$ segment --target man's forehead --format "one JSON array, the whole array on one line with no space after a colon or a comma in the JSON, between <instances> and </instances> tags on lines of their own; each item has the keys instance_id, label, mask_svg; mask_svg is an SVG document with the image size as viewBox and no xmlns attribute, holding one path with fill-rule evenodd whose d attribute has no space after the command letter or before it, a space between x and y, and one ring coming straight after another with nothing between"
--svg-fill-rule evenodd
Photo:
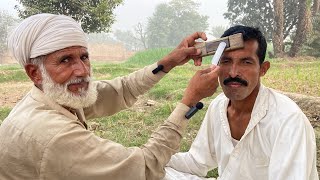
<instances>
[{"instance_id":1,"label":"man's forehead","mask_svg":"<svg viewBox=\"0 0 320 180\"><path fill-rule=\"evenodd\" d=\"M257 52L259 45L257 41L255 40L248 40L244 42L244 48L224 52L222 57L225 58L232 58L240 56L254 56L258 59Z\"/></svg>"},{"instance_id":2,"label":"man's forehead","mask_svg":"<svg viewBox=\"0 0 320 180\"><path fill-rule=\"evenodd\" d=\"M64 54L77 53L88 53L88 51L86 47L78 46L71 46L73 47L68 47L54 52L50 54L53 55L60 55Z\"/></svg>"}]
</instances>

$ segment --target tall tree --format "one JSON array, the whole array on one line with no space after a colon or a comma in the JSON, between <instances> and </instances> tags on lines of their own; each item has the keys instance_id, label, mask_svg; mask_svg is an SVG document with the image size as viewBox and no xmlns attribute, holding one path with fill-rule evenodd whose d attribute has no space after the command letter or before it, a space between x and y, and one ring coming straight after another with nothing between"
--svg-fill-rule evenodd
<instances>
[{"instance_id":1,"label":"tall tree","mask_svg":"<svg viewBox=\"0 0 320 180\"><path fill-rule=\"evenodd\" d=\"M278 17L279 14L281 14L281 10L279 10L278 6L281 6L281 2L276 0L228 0L228 12L224 14L225 17L230 20L231 23L233 24L244 24L244 25L259 27L261 31L265 34L267 41L272 41L274 37L273 34L274 32L278 32L279 33L276 37L278 36L280 39L282 35L280 35L281 26L280 28L276 27L276 23L281 24L282 19L283 19L283 39L286 39L290 34L292 34L297 25L299 9L297 5L299 0L283 0L283 18ZM276 3L277 12L276 13L274 8L274 3ZM275 47L276 50L283 49L283 47ZM276 45L280 43L275 44Z\"/></svg>"},{"instance_id":2,"label":"tall tree","mask_svg":"<svg viewBox=\"0 0 320 180\"><path fill-rule=\"evenodd\" d=\"M304 47L304 52L302 52L306 55L318 57L320 57L320 50L319 52L320 46L320 14L315 15L312 20L313 21L312 32L310 36L309 35L308 40Z\"/></svg>"},{"instance_id":3,"label":"tall tree","mask_svg":"<svg viewBox=\"0 0 320 180\"><path fill-rule=\"evenodd\" d=\"M283 57L283 43L284 39L283 35L284 23L283 8L284 10L283 4L283 0L275 0L273 1L274 11L274 19L275 23L273 35L273 41L272 39L274 50L274 56L277 57Z\"/></svg>"},{"instance_id":4,"label":"tall tree","mask_svg":"<svg viewBox=\"0 0 320 180\"><path fill-rule=\"evenodd\" d=\"M313 0L312 10L313 8L312 12L312 15L315 16L319 13L320 0Z\"/></svg>"},{"instance_id":5,"label":"tall tree","mask_svg":"<svg viewBox=\"0 0 320 180\"><path fill-rule=\"evenodd\" d=\"M141 43L138 38L136 38L134 33L130 30L127 30L123 31L118 29L113 33L115 37L118 41L123 43L125 45L126 49L136 51L143 49L143 47Z\"/></svg>"},{"instance_id":6,"label":"tall tree","mask_svg":"<svg viewBox=\"0 0 320 180\"><path fill-rule=\"evenodd\" d=\"M23 7L16 6L20 17L25 18L35 14L42 13L47 13L60 14L67 15L73 17L77 21L81 23L81 25L85 32L89 33L98 32L109 32L111 26L114 22L115 18L113 12L116 7L121 4L123 0L67 0L69 1L63 0L17 0Z\"/></svg>"},{"instance_id":7,"label":"tall tree","mask_svg":"<svg viewBox=\"0 0 320 180\"><path fill-rule=\"evenodd\" d=\"M0 11L0 64L1 64L3 60L3 56L7 51L7 39L9 28L14 25L14 24L17 20L12 16L5 11Z\"/></svg>"},{"instance_id":8,"label":"tall tree","mask_svg":"<svg viewBox=\"0 0 320 180\"><path fill-rule=\"evenodd\" d=\"M140 41L144 49L147 49L147 34L144 27L142 23L139 22L135 27L134 29L135 33L135 35L136 39Z\"/></svg>"},{"instance_id":9,"label":"tall tree","mask_svg":"<svg viewBox=\"0 0 320 180\"><path fill-rule=\"evenodd\" d=\"M213 26L211 29L210 35L211 35L217 38L221 36L223 33L228 27L226 26Z\"/></svg>"},{"instance_id":10,"label":"tall tree","mask_svg":"<svg viewBox=\"0 0 320 180\"><path fill-rule=\"evenodd\" d=\"M307 38L307 36L311 29L311 1L309 0L299 0L299 19L295 36L293 39L293 43L290 49L289 56L291 57L295 57L300 51L302 47L303 43L305 43Z\"/></svg>"},{"instance_id":11,"label":"tall tree","mask_svg":"<svg viewBox=\"0 0 320 180\"><path fill-rule=\"evenodd\" d=\"M168 3L163 3L158 5L154 13L148 20L147 28L148 44L148 48L163 47L169 47L176 46L185 36L190 34L196 31L205 31L208 27L207 16L200 15L198 11L199 7L199 3L197 3L192 0L173 0Z\"/></svg>"}]
</instances>

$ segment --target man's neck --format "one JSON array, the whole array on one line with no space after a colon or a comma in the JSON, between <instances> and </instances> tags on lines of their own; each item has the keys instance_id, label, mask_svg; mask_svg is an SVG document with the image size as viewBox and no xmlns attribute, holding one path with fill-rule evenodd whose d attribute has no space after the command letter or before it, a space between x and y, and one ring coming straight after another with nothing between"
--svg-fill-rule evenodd
<instances>
[{"instance_id":1,"label":"man's neck","mask_svg":"<svg viewBox=\"0 0 320 180\"><path fill-rule=\"evenodd\" d=\"M251 115L259 90L259 86L257 86L250 95L246 98L242 100L238 101L234 100L230 100L227 110L227 115L231 133L232 138L237 139L235 140L240 140L242 136L243 136L250 121Z\"/></svg>"}]
</instances>

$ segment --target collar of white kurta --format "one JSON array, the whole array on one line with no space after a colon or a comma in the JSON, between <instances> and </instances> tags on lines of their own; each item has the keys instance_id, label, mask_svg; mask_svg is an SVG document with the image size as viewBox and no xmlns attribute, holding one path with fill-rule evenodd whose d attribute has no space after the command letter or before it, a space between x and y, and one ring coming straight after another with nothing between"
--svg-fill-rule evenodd
<instances>
[{"instance_id":1,"label":"collar of white kurta","mask_svg":"<svg viewBox=\"0 0 320 180\"><path fill-rule=\"evenodd\" d=\"M267 113L269 105L268 99L269 97L268 90L264 85L260 84L260 86L258 94L252 111L250 120L245 132L245 133L240 140L244 138L263 118ZM227 109L229 102L229 100L225 95L219 105L220 114L220 118L222 126L226 134L231 138L231 134L229 124L227 118Z\"/></svg>"},{"instance_id":2,"label":"collar of white kurta","mask_svg":"<svg viewBox=\"0 0 320 180\"><path fill-rule=\"evenodd\" d=\"M35 99L36 101L41 102L49 106L53 109L64 115L69 118L73 120L78 120L78 117L62 106L58 104L54 101L45 95L40 89L35 86L33 86L30 93L31 93L31 97Z\"/></svg>"}]
</instances>

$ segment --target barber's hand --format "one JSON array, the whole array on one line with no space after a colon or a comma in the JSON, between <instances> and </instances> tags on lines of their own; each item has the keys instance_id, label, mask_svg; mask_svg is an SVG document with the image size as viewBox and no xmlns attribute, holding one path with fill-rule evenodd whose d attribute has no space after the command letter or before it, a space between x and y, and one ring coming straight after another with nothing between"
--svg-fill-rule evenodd
<instances>
[{"instance_id":1,"label":"barber's hand","mask_svg":"<svg viewBox=\"0 0 320 180\"><path fill-rule=\"evenodd\" d=\"M187 37L170 53L157 63L159 64L157 65L161 64L164 66L163 70L164 72L168 72L173 68L176 66L184 64L190 60L191 59L193 59L196 66L200 66L202 61L202 57L198 55L202 54L201 53L201 50L194 47L192 47L196 44L195 40L200 38L204 40L207 40L206 34L203 32L197 32Z\"/></svg>"},{"instance_id":2,"label":"barber's hand","mask_svg":"<svg viewBox=\"0 0 320 180\"><path fill-rule=\"evenodd\" d=\"M206 97L212 96L216 91L217 87L219 86L218 77L219 70L220 66L211 65L211 67L206 69L197 71L195 75L193 76L189 82L188 86L185 91L182 99L181 102L182 103L190 107L193 106L202 99Z\"/></svg>"}]
</instances>

